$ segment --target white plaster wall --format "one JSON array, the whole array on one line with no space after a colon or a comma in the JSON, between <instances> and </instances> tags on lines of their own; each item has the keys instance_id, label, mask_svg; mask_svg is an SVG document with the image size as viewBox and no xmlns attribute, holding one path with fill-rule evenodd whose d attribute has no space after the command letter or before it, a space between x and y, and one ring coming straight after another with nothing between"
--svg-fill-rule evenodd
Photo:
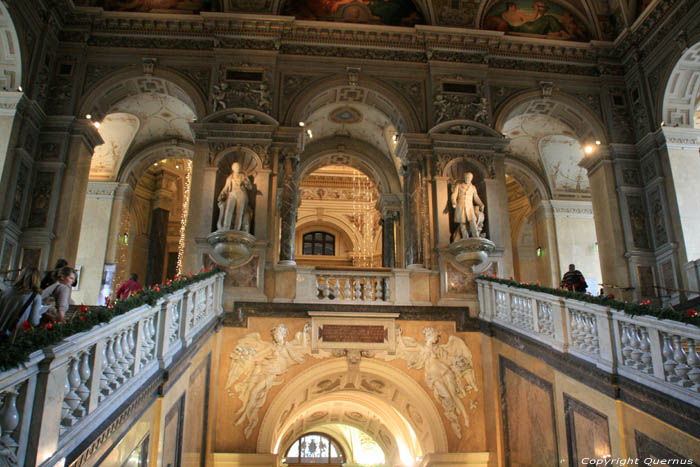
<instances>
[{"instance_id":1,"label":"white plaster wall","mask_svg":"<svg viewBox=\"0 0 700 467\"><path fill-rule=\"evenodd\" d=\"M672 174L674 187L680 216L681 228L688 261L693 261L700 258L700 210L698 206L699 198L697 184L700 177L700 159L697 146L685 148L681 147L668 147L669 159Z\"/></svg>"},{"instance_id":2,"label":"white plaster wall","mask_svg":"<svg viewBox=\"0 0 700 467\"><path fill-rule=\"evenodd\" d=\"M101 282L108 238L112 206L112 197L106 196L94 196L88 195L85 204L76 264L82 266L79 290L72 292L72 298L75 303L93 305L97 304L98 295Z\"/></svg>"},{"instance_id":3,"label":"white plaster wall","mask_svg":"<svg viewBox=\"0 0 700 467\"><path fill-rule=\"evenodd\" d=\"M602 279L599 256L596 246L597 239L592 211L591 201L552 201L560 270L563 275L568 269L569 264L573 263L583 274L588 285L588 291L595 295L599 290Z\"/></svg>"}]
</instances>

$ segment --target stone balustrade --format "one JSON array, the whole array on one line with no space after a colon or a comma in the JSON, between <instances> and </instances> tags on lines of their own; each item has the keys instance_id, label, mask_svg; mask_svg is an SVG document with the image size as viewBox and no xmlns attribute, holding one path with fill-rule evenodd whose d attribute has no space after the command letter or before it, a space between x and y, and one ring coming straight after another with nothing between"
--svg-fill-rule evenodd
<instances>
[{"instance_id":1,"label":"stone balustrade","mask_svg":"<svg viewBox=\"0 0 700 467\"><path fill-rule=\"evenodd\" d=\"M590 362L605 371L620 375L700 407L700 356L697 349L700 344L700 329L695 326L648 316L630 316L620 311L603 306L483 280L477 282L481 319L492 322L538 341L559 351L570 354Z\"/></svg>"},{"instance_id":2,"label":"stone balustrade","mask_svg":"<svg viewBox=\"0 0 700 467\"><path fill-rule=\"evenodd\" d=\"M160 298L153 306L143 305L113 319L88 331L70 336L57 345L34 352L22 368L0 372L0 396L2 400L0 411L0 457L10 465L54 465L92 433L101 423L141 388L141 386L160 370L168 366L176 353L192 344L194 337L204 328L224 313L221 302L224 273L219 273Z\"/></svg>"},{"instance_id":3,"label":"stone balustrade","mask_svg":"<svg viewBox=\"0 0 700 467\"><path fill-rule=\"evenodd\" d=\"M311 267L297 266L296 303L324 303L347 304L382 305L399 305L410 304L410 279L408 271L400 269L396 269L384 271L370 270L338 270L318 269Z\"/></svg>"}]
</instances>

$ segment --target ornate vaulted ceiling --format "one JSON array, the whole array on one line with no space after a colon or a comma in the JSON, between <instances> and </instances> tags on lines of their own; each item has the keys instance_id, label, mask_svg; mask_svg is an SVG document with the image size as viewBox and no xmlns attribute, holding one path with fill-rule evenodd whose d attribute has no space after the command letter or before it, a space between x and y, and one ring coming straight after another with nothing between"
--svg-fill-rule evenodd
<instances>
[{"instance_id":1,"label":"ornate vaulted ceiling","mask_svg":"<svg viewBox=\"0 0 700 467\"><path fill-rule=\"evenodd\" d=\"M602 40L611 40L625 28L632 25L645 9L659 0L75 0L77 5L101 7L106 10L130 12L197 14L201 11L277 14L295 17L300 20L335 21L411 27L422 24L492 30L514 35L546 39L579 41Z\"/></svg>"}]
</instances>

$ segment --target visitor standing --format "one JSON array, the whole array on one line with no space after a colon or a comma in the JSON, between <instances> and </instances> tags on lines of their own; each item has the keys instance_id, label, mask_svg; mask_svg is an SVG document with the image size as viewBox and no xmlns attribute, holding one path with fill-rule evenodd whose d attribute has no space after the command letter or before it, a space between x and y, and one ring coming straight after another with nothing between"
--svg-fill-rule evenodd
<instances>
[{"instance_id":1,"label":"visitor standing","mask_svg":"<svg viewBox=\"0 0 700 467\"><path fill-rule=\"evenodd\" d=\"M38 270L33 267L26 267L22 269L18 278L14 283L12 287L4 291L0 292L0 338L8 338L17 332L21 324L27 321L31 326L35 327L40 324L41 316L48 307L43 306L39 287L40 283L40 275Z\"/></svg>"},{"instance_id":2,"label":"visitor standing","mask_svg":"<svg viewBox=\"0 0 700 467\"><path fill-rule=\"evenodd\" d=\"M136 294L142 291L142 287L139 283L137 274L132 273L129 279L120 286L115 295L117 299L124 299Z\"/></svg>"},{"instance_id":3,"label":"visitor standing","mask_svg":"<svg viewBox=\"0 0 700 467\"><path fill-rule=\"evenodd\" d=\"M64 266L56 272L56 282L42 291L42 298L44 305L54 306L58 313L57 320L60 322L65 319L65 315L69 308L71 298L71 292L72 286L76 278L76 274L72 267Z\"/></svg>"},{"instance_id":4,"label":"visitor standing","mask_svg":"<svg viewBox=\"0 0 700 467\"><path fill-rule=\"evenodd\" d=\"M560 287L564 288L570 291L576 292L585 293L587 289L587 284L583 275L579 270L576 270L575 264L570 264L568 272L566 272L562 279Z\"/></svg>"},{"instance_id":5,"label":"visitor standing","mask_svg":"<svg viewBox=\"0 0 700 467\"><path fill-rule=\"evenodd\" d=\"M40 284L40 288L43 290L47 288L51 285L55 283L57 279L56 274L62 267L68 266L68 262L64 259L61 258L56 261L55 267L51 270L46 272Z\"/></svg>"}]
</instances>

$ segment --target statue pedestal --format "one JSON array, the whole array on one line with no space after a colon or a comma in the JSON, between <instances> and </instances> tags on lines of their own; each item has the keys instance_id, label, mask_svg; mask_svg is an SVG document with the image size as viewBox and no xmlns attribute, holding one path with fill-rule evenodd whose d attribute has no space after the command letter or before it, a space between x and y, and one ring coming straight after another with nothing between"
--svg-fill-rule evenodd
<instances>
[{"instance_id":1,"label":"statue pedestal","mask_svg":"<svg viewBox=\"0 0 700 467\"><path fill-rule=\"evenodd\" d=\"M256 240L254 236L246 232L240 231L229 230L225 231L216 231L207 236L207 241L213 248L213 252L212 256L216 263L227 267L243 265L251 258L252 254L250 249L254 246Z\"/></svg>"},{"instance_id":2,"label":"statue pedestal","mask_svg":"<svg viewBox=\"0 0 700 467\"><path fill-rule=\"evenodd\" d=\"M453 243L448 246L447 250L454 258L455 262L464 267L470 268L472 272L488 261L489 254L495 250L496 246L492 241L484 238L468 238Z\"/></svg>"}]
</instances>

